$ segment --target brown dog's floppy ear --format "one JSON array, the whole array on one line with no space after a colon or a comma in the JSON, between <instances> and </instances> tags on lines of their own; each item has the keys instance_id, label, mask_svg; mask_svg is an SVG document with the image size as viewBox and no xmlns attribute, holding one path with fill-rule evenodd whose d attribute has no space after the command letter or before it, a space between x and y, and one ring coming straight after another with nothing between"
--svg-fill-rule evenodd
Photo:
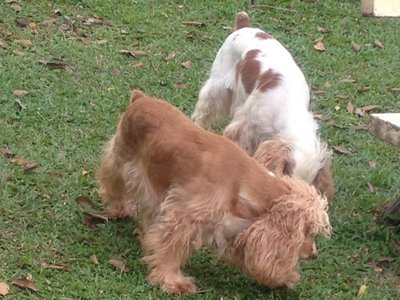
<instances>
[{"instance_id":1,"label":"brown dog's floppy ear","mask_svg":"<svg viewBox=\"0 0 400 300\"><path fill-rule=\"evenodd\" d=\"M267 169L273 172L278 176L287 175L291 176L295 165L294 159L290 149L286 142L280 139L276 139L274 140L267 140L261 143L254 154L253 158Z\"/></svg>"},{"instance_id":2,"label":"brown dog's floppy ear","mask_svg":"<svg viewBox=\"0 0 400 300\"><path fill-rule=\"evenodd\" d=\"M272 288L285 287L294 288L300 277L297 272L296 268L299 258L299 252L305 239L304 232L304 221L300 212L292 205L294 201L283 199L289 196L284 196L273 206L271 210L254 221L249 228L238 235L235 241L236 246L244 249L244 267L251 277L255 279L260 283Z\"/></svg>"},{"instance_id":3,"label":"brown dog's floppy ear","mask_svg":"<svg viewBox=\"0 0 400 300\"><path fill-rule=\"evenodd\" d=\"M138 90L133 90L131 94L131 100L129 101L133 102L138 99L144 97L145 95L142 91Z\"/></svg>"}]
</instances>

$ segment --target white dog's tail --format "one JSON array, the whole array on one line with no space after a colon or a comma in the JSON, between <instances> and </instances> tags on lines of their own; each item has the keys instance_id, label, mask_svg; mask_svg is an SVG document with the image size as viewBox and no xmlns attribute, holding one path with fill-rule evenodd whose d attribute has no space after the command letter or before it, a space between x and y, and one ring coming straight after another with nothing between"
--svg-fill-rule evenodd
<instances>
[{"instance_id":1,"label":"white dog's tail","mask_svg":"<svg viewBox=\"0 0 400 300\"><path fill-rule=\"evenodd\" d=\"M242 11L237 14L235 25L235 31L245 27L251 27L251 22L250 18L246 12Z\"/></svg>"}]
</instances>

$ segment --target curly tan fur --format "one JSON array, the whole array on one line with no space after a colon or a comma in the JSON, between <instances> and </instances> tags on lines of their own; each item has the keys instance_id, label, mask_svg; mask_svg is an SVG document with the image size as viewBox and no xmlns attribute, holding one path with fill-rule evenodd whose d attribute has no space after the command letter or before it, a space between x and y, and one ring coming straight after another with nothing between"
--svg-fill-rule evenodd
<instances>
[{"instance_id":1,"label":"curly tan fur","mask_svg":"<svg viewBox=\"0 0 400 300\"><path fill-rule=\"evenodd\" d=\"M325 198L320 196L313 187L302 181L285 176L281 178L269 172L231 141L195 126L183 113L165 101L149 97L138 91L132 97L132 102L120 120L116 133L107 146L97 174L100 185L100 193L110 213L115 216L132 216L137 209L137 217L143 233L140 239L144 253L144 259L149 271L148 280L170 294L181 295L194 293L197 289L193 278L185 276L181 271L181 267L189 258L192 252L204 245L213 249L217 256L241 269L259 282L269 287L294 287L300 277L295 270L299 258L311 259L317 255L314 238L317 233L328 234L330 229Z\"/></svg>"}]
</instances>

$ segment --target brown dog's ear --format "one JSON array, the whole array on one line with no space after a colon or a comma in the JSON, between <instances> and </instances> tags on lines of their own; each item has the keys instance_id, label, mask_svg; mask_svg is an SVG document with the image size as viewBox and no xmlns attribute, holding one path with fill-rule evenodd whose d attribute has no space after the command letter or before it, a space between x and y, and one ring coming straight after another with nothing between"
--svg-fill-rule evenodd
<instances>
[{"instance_id":1,"label":"brown dog's ear","mask_svg":"<svg viewBox=\"0 0 400 300\"><path fill-rule=\"evenodd\" d=\"M291 176L292 175L295 164L291 151L287 143L279 139L274 140L268 140L261 143L254 154L253 158L267 169L273 172L278 176L287 175Z\"/></svg>"},{"instance_id":2,"label":"brown dog's ear","mask_svg":"<svg viewBox=\"0 0 400 300\"><path fill-rule=\"evenodd\" d=\"M129 101L133 102L138 99L144 97L145 97L145 95L142 91L138 90L133 90L131 94L131 100Z\"/></svg>"},{"instance_id":3,"label":"brown dog's ear","mask_svg":"<svg viewBox=\"0 0 400 300\"><path fill-rule=\"evenodd\" d=\"M299 258L299 253L304 240L304 223L302 218L298 213L289 211L284 199L280 199L282 203L275 204L271 211L262 216L253 222L250 227L238 235L235 241L236 246L244 249L244 267L251 277L257 280L258 282L271 288L285 287L290 288L294 288L299 278L296 268Z\"/></svg>"},{"instance_id":4,"label":"brown dog's ear","mask_svg":"<svg viewBox=\"0 0 400 300\"><path fill-rule=\"evenodd\" d=\"M235 31L245 27L251 27L251 21L247 13L243 11L238 13L236 19L234 31L235 29Z\"/></svg>"},{"instance_id":5,"label":"brown dog's ear","mask_svg":"<svg viewBox=\"0 0 400 300\"><path fill-rule=\"evenodd\" d=\"M315 178L312 183L320 193L326 196L328 200L332 200L335 191L334 182L331 171L331 157L327 157L324 165L318 172Z\"/></svg>"}]
</instances>

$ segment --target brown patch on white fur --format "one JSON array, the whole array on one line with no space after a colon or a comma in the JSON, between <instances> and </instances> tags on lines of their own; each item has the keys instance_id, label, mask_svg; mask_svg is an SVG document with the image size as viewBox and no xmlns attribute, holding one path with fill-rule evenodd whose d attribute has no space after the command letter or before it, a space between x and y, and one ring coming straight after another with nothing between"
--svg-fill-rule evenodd
<instances>
[{"instance_id":1,"label":"brown patch on white fur","mask_svg":"<svg viewBox=\"0 0 400 300\"><path fill-rule=\"evenodd\" d=\"M318 172L315 178L312 183L316 188L330 200L332 199L335 191L334 182L331 171L331 158L327 157L324 165Z\"/></svg>"},{"instance_id":2,"label":"brown patch on white fur","mask_svg":"<svg viewBox=\"0 0 400 300\"><path fill-rule=\"evenodd\" d=\"M265 32L259 32L257 33L256 33L255 37L257 37L257 38L266 40L267 39L272 39L273 37L273 36Z\"/></svg>"},{"instance_id":3,"label":"brown patch on white fur","mask_svg":"<svg viewBox=\"0 0 400 300\"><path fill-rule=\"evenodd\" d=\"M261 64L256 58L260 51L259 49L254 49L247 52L243 60L240 61L236 66L236 75L237 79L241 78L246 93L250 94L253 90L260 74L260 68Z\"/></svg>"},{"instance_id":4,"label":"brown patch on white fur","mask_svg":"<svg viewBox=\"0 0 400 300\"><path fill-rule=\"evenodd\" d=\"M326 200L305 182L285 176L281 177L269 175L264 168L228 139L206 131L193 124L183 113L165 101L143 95L130 104L120 121L115 135L108 143L97 174L102 198L110 211L117 216L131 215L137 206L138 221L142 229L141 243L149 273L147 280L170 294L183 295L194 293L197 288L192 277L185 277L180 269L192 252L204 244L212 248L217 255L237 266L259 282L270 287L285 287L294 288L300 277L296 270L297 261L300 257L307 258L312 254L306 254L310 241L314 244L314 236L319 233L328 235L330 231L329 219L326 210Z\"/></svg>"},{"instance_id":5,"label":"brown patch on white fur","mask_svg":"<svg viewBox=\"0 0 400 300\"><path fill-rule=\"evenodd\" d=\"M234 29L235 31L240 29L243 28L247 27L251 27L251 22L250 18L247 13L242 11L243 12L239 12L236 18L235 27Z\"/></svg>"},{"instance_id":6,"label":"brown patch on white fur","mask_svg":"<svg viewBox=\"0 0 400 300\"><path fill-rule=\"evenodd\" d=\"M291 151L287 143L280 139L273 140L267 140L261 143L254 154L253 158L266 168L274 173L279 176L286 175L292 175L295 164Z\"/></svg>"},{"instance_id":7,"label":"brown patch on white fur","mask_svg":"<svg viewBox=\"0 0 400 300\"><path fill-rule=\"evenodd\" d=\"M258 84L257 89L258 89L262 92L264 92L268 89L271 89L279 85L280 76L279 74L274 72L270 69L260 75Z\"/></svg>"}]
</instances>

